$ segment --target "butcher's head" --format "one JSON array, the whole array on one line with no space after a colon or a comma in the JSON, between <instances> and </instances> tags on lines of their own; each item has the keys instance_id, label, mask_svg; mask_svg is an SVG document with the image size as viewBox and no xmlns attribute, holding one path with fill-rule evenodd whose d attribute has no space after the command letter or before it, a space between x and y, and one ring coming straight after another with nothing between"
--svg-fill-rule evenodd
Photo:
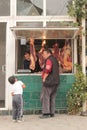
<instances>
[{"instance_id":1,"label":"butcher's head","mask_svg":"<svg viewBox=\"0 0 87 130\"><path fill-rule=\"evenodd\" d=\"M52 53L53 52L49 49L44 49L43 54L42 54L44 59L47 59Z\"/></svg>"}]
</instances>

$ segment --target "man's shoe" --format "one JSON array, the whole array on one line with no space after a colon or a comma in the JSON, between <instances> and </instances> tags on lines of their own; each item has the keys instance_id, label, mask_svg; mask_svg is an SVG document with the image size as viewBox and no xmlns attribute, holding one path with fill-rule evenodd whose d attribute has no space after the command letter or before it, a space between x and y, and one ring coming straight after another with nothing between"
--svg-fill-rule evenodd
<instances>
[{"instance_id":1,"label":"man's shoe","mask_svg":"<svg viewBox=\"0 0 87 130\"><path fill-rule=\"evenodd\" d=\"M38 118L42 119L49 118L51 116L49 115L42 115Z\"/></svg>"}]
</instances>

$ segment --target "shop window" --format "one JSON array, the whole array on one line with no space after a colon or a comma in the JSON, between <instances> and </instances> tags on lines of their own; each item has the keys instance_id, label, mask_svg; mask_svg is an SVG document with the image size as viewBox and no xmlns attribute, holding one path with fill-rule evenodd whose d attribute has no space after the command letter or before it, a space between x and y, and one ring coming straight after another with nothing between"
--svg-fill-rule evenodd
<instances>
[{"instance_id":1,"label":"shop window","mask_svg":"<svg viewBox=\"0 0 87 130\"><path fill-rule=\"evenodd\" d=\"M53 22L55 21L51 22L53 21L49 22L46 23L48 28L49 27L59 28L57 27L61 28L59 27L63 28L68 27L66 28L71 27L71 29L74 25L73 21L63 21L61 22L57 21Z\"/></svg>"},{"instance_id":2,"label":"shop window","mask_svg":"<svg viewBox=\"0 0 87 130\"><path fill-rule=\"evenodd\" d=\"M43 14L43 0L17 0L17 15L20 16L38 16Z\"/></svg>"},{"instance_id":3,"label":"shop window","mask_svg":"<svg viewBox=\"0 0 87 130\"><path fill-rule=\"evenodd\" d=\"M36 22L17 22L17 28L19 26L23 27L27 27L30 28L28 27L32 28L37 27L38 28L43 27L43 22L38 22L34 21Z\"/></svg>"},{"instance_id":4,"label":"shop window","mask_svg":"<svg viewBox=\"0 0 87 130\"><path fill-rule=\"evenodd\" d=\"M0 16L9 16L10 14L10 0L0 0Z\"/></svg>"},{"instance_id":5,"label":"shop window","mask_svg":"<svg viewBox=\"0 0 87 130\"><path fill-rule=\"evenodd\" d=\"M72 67L73 63L72 59L73 55L72 48L73 48L71 42L71 40L70 39L66 40L68 39L46 39L45 42L46 42L46 46L52 50L53 54L57 59L59 63L59 67L60 73L72 73L73 71L73 65ZM31 41L26 41L26 39L20 39L16 41L19 43L17 44L16 45L16 51L17 49L16 58L16 63L17 73L40 73L42 71L42 67L40 63L38 62L39 63L38 70L31 71L30 67L28 70L28 68L24 68L24 56L25 52L29 52L30 55L30 44L29 42ZM38 56L39 59L39 53L42 47L42 40L40 39L35 39L34 42L35 51Z\"/></svg>"},{"instance_id":6,"label":"shop window","mask_svg":"<svg viewBox=\"0 0 87 130\"><path fill-rule=\"evenodd\" d=\"M67 5L69 0L46 0L46 15L67 15Z\"/></svg>"}]
</instances>

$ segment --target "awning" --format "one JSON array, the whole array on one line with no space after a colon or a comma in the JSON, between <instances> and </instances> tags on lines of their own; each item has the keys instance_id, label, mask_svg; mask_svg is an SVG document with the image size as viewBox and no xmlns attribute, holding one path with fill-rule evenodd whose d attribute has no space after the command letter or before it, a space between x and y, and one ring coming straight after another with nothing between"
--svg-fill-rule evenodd
<instances>
[{"instance_id":1,"label":"awning","mask_svg":"<svg viewBox=\"0 0 87 130\"><path fill-rule=\"evenodd\" d=\"M11 29L16 39L25 38L26 39L30 39L28 38L33 37L35 39L74 39L77 35L79 31L79 28L72 27L71 29L71 27L69 28L70 27L64 28L66 27L62 28L32 28L28 27L30 28L26 27L21 27L17 26L15 27L11 27Z\"/></svg>"}]
</instances>

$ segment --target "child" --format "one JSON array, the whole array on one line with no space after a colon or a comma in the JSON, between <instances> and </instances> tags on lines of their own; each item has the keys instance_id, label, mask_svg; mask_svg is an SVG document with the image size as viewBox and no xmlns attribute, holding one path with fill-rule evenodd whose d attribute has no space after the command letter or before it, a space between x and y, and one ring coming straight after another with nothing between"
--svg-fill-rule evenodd
<instances>
[{"instance_id":1,"label":"child","mask_svg":"<svg viewBox=\"0 0 87 130\"><path fill-rule=\"evenodd\" d=\"M18 122L22 121L23 113L23 97L22 96L23 92L23 88L25 88L26 87L24 83L22 81L18 81L17 78L13 77L15 76L10 76L8 79L9 83L12 84L12 93L11 91L12 99L12 105L13 109L12 107L13 111L12 109L13 113L12 115L13 117L13 121L17 121Z\"/></svg>"}]
</instances>

